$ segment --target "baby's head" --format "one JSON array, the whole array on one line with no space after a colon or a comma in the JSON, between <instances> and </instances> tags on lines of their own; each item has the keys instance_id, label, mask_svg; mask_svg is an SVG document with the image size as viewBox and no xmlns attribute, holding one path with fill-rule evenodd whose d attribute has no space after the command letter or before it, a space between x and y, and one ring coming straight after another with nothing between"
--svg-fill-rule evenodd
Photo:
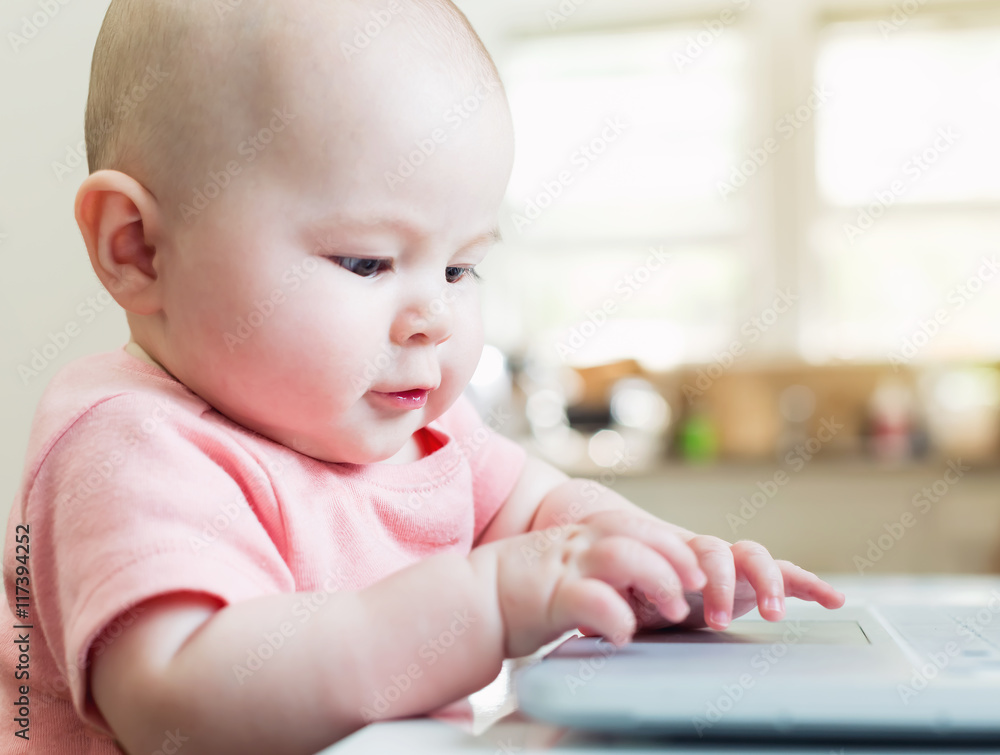
<instances>
[{"instance_id":1,"label":"baby's head","mask_svg":"<svg viewBox=\"0 0 1000 755\"><path fill-rule=\"evenodd\" d=\"M133 337L159 364L229 418L285 445L324 461L360 463L413 458L413 434L451 406L471 378L483 346L477 284L471 271L495 241L497 217L513 160L513 136L505 96L492 62L464 16L446 0L113 0L96 48L87 113L87 141L91 172L77 196L76 214L96 273L126 312Z\"/></svg>"}]
</instances>

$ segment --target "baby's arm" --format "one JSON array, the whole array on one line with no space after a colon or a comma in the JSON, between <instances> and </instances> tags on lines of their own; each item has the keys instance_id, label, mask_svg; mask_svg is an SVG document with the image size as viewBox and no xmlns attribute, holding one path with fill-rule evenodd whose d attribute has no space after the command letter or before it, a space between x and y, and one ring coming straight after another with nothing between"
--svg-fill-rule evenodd
<instances>
[{"instance_id":1,"label":"baby's arm","mask_svg":"<svg viewBox=\"0 0 1000 755\"><path fill-rule=\"evenodd\" d=\"M157 750L167 733L183 738L185 755L241 753L311 755L376 718L392 718L425 713L482 688L498 676L503 658L526 655L569 630L585 624L623 643L634 627L631 612L611 587L627 584L650 588L679 573L686 588L697 589L702 583L693 553L662 524L643 530L625 516L611 522L596 521L564 530L537 555L530 533L478 547L466 558L452 554L433 556L357 593L271 595L223 607L206 595L177 593L147 601L137 620L92 660L91 688L94 699L125 751L134 755ZM649 548L649 560L620 563L608 558L615 540L638 538ZM247 665L248 652L267 645L280 645L249 678L238 679L234 668ZM308 622L294 623L295 605L308 601L318 608Z\"/></svg>"},{"instance_id":2,"label":"baby's arm","mask_svg":"<svg viewBox=\"0 0 1000 755\"><path fill-rule=\"evenodd\" d=\"M214 598L181 592L147 601L137 619L92 660L91 690L95 701L125 751L134 755L158 749L167 733L183 738L185 755L241 753L311 755L376 718L391 718L426 713L485 686L499 674L503 658L526 655L571 629L586 625L622 644L635 629L635 616L615 590L627 586L653 593L662 611L670 610L659 586L672 582L694 591L705 583L694 554L667 524L612 512L557 531L541 550L530 533L479 546L466 558L453 554L435 555L360 592L325 594L296 593L267 596L219 608ZM238 678L234 670L247 664L248 653L266 645L279 646L249 678ZM318 608L308 622L294 624L295 605L308 600ZM637 557L618 558L631 547Z\"/></svg>"},{"instance_id":3,"label":"baby's arm","mask_svg":"<svg viewBox=\"0 0 1000 755\"><path fill-rule=\"evenodd\" d=\"M428 712L485 686L500 672L504 646L502 623L498 620L496 590L460 556L439 554L359 592L326 594L298 593L267 596L223 607L207 595L179 593L147 601L139 619L92 661L91 687L95 701L127 753L150 753L160 748L168 731L184 738L184 755L240 753L312 755L367 723L369 710L391 718ZM248 667L248 652L281 644L257 671L239 681L233 670ZM306 622L297 621L296 604L317 607ZM390 703L388 711L376 704L376 694Z\"/></svg>"}]
</instances>

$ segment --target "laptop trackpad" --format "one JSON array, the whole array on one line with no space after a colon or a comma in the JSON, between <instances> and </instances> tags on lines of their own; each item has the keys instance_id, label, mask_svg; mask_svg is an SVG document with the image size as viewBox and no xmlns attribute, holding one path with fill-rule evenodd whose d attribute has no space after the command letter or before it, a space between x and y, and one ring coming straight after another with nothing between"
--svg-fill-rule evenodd
<instances>
[{"instance_id":1,"label":"laptop trackpad","mask_svg":"<svg viewBox=\"0 0 1000 755\"><path fill-rule=\"evenodd\" d=\"M856 621L788 621L770 622L759 620L735 621L728 629L720 631L708 629L690 630L669 629L639 634L632 640L637 643L705 643L760 644L771 645L775 643L837 645L870 645L869 641L861 627Z\"/></svg>"}]
</instances>

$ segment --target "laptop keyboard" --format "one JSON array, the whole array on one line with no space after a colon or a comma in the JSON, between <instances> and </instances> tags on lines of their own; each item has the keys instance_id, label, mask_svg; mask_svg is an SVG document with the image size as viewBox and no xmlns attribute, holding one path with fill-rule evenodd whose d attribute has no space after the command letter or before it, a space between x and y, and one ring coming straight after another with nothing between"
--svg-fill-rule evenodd
<instances>
[{"instance_id":1,"label":"laptop keyboard","mask_svg":"<svg viewBox=\"0 0 1000 755\"><path fill-rule=\"evenodd\" d=\"M925 660L936 661L936 665L952 673L990 672L1000 674L1000 607L995 611L983 606L955 606L939 608L928 608L909 606L880 606L878 610L916 654Z\"/></svg>"}]
</instances>

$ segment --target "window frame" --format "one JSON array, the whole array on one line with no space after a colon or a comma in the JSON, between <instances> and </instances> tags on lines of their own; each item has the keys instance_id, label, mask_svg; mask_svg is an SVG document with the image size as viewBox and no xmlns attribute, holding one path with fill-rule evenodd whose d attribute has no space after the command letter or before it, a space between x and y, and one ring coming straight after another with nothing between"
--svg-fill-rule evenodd
<instances>
[{"instance_id":1,"label":"window frame","mask_svg":"<svg viewBox=\"0 0 1000 755\"><path fill-rule=\"evenodd\" d=\"M745 249L749 260L748 296L739 304L742 312L734 331L769 307L777 291L798 293L801 303L786 314L758 340L746 346L745 367L777 362L807 362L810 319L821 304L815 229L833 213L849 214L858 208L829 207L820 200L816 171L816 117L812 117L798 128L795 137L782 145L746 189L749 218L744 239L736 239L736 245ZM778 123L808 101L816 84L815 75L823 28L835 23L890 20L898 0L754 0L735 23L746 35L752 67L747 76L751 84L747 144L755 147L774 134ZM468 0L457 0L492 52L503 75L505 58L515 41L532 37L634 29L649 26L697 26L744 2L739 0L706 3L695 0L678 0L669 8L655 7L647 0L572 0L576 10L554 25L551 14L558 5L532 0L507 0L502 8L482 9ZM924 17L959 13L1000 19L1000 0L927 0L915 14ZM920 212L930 209L922 204L897 207L900 212ZM973 209L972 204L954 203L958 208ZM949 211L939 203L932 209ZM983 210L1000 209L989 203ZM660 245L671 239L655 239Z\"/></svg>"}]
</instances>

